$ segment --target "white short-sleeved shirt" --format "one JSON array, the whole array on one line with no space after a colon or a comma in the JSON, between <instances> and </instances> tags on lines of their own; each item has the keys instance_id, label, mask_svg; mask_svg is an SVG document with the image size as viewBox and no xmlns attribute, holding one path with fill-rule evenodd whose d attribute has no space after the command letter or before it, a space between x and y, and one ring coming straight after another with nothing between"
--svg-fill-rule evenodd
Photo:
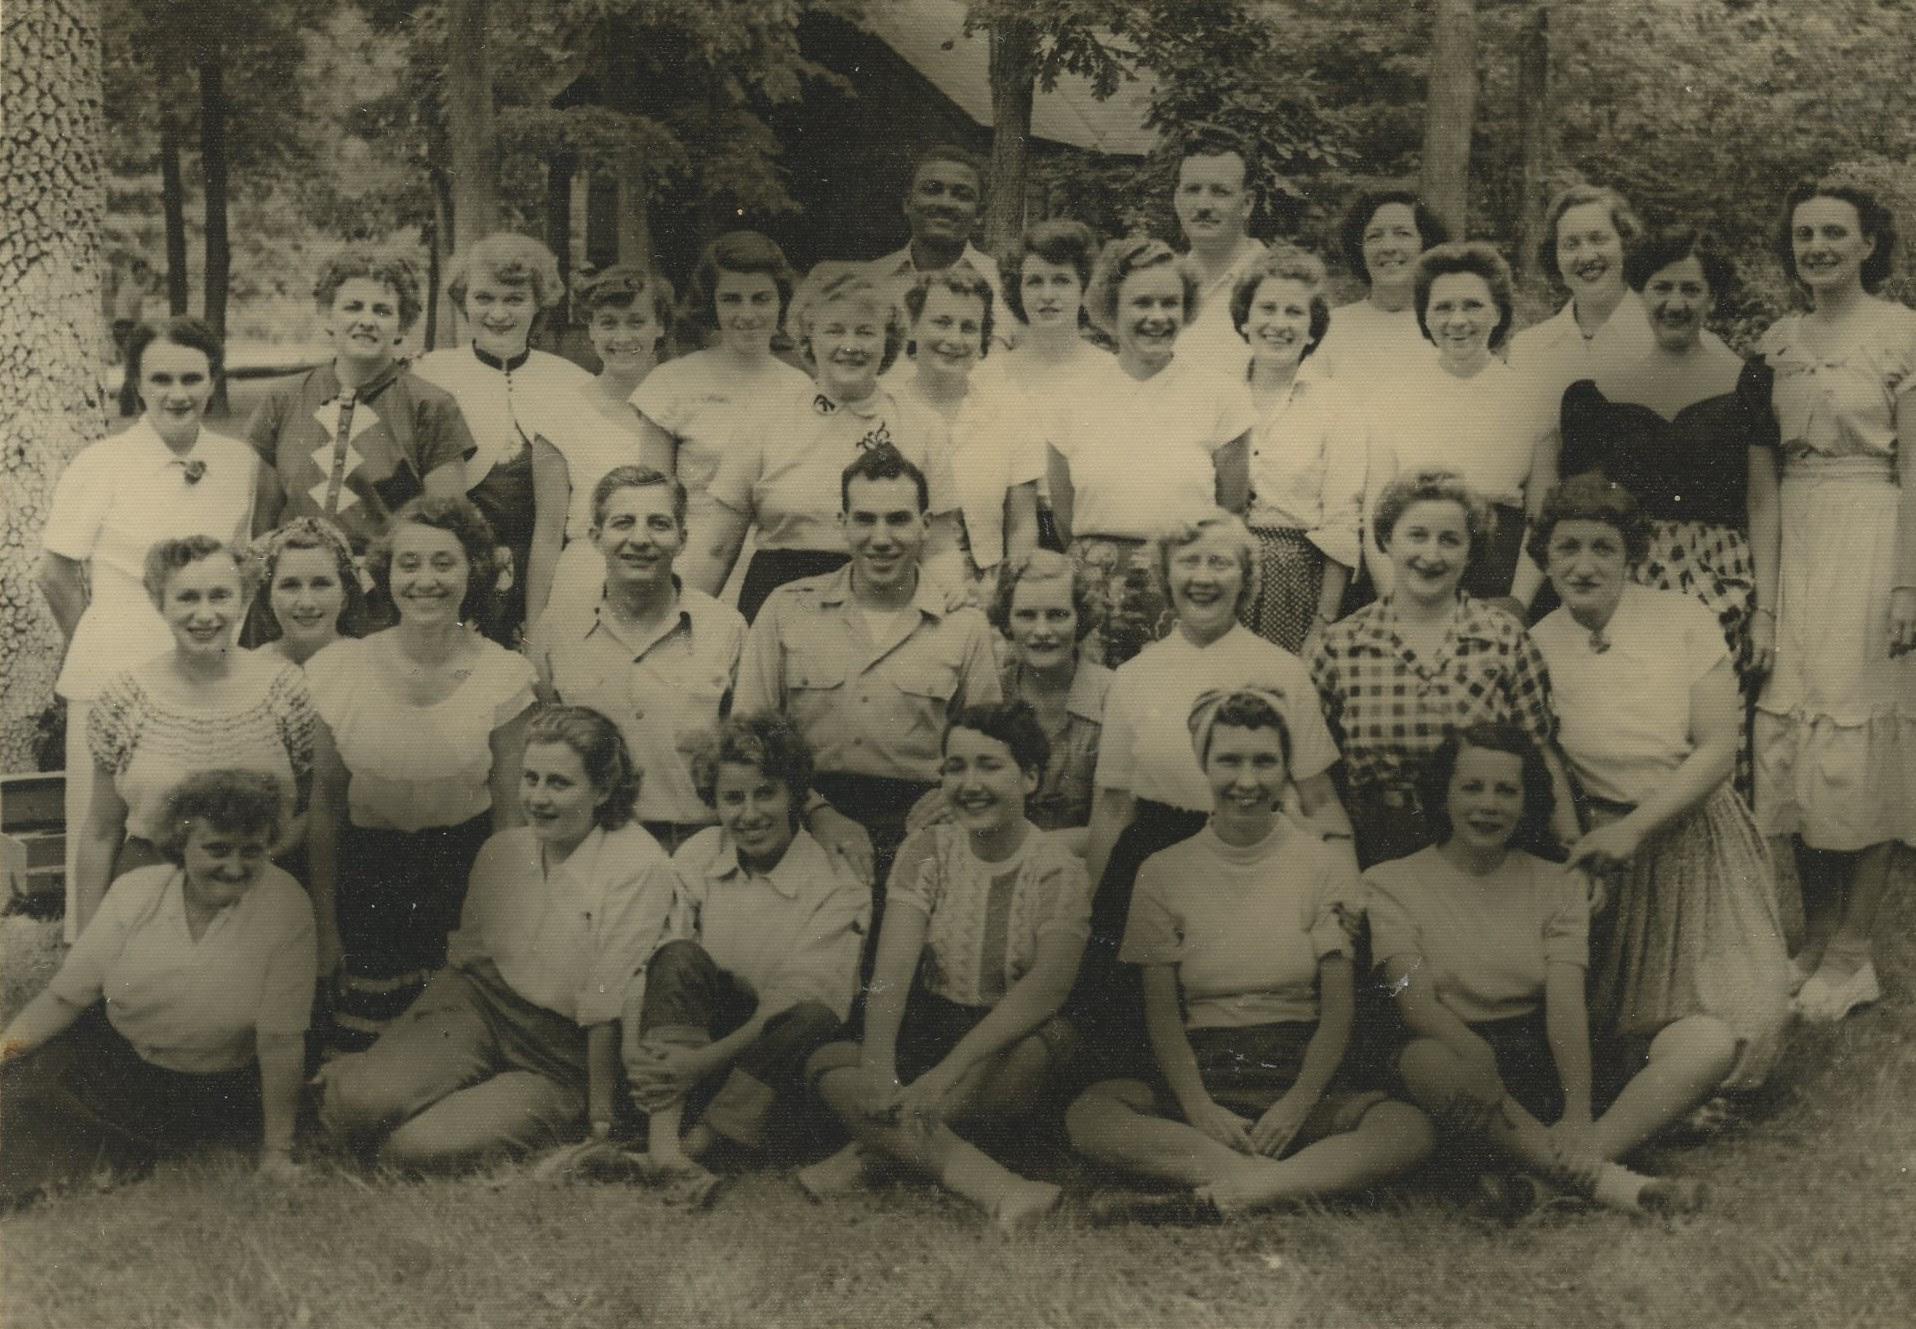
<instances>
[{"instance_id":1,"label":"white short-sleeved shirt","mask_svg":"<svg viewBox=\"0 0 1916 1329\"><path fill-rule=\"evenodd\" d=\"M991 570L1004 560L1006 494L1015 486L1040 480L1046 469L1044 432L1024 409L1023 398L989 359L974 372L968 393L949 422L923 399L909 382L899 385L900 397L924 408L934 428L943 427L943 439L934 446L949 458L954 496L963 521L971 562L980 571Z\"/></svg>"},{"instance_id":2,"label":"white short-sleeved shirt","mask_svg":"<svg viewBox=\"0 0 1916 1329\"><path fill-rule=\"evenodd\" d=\"M1251 356L1249 344L1234 325L1230 308L1232 293L1237 283L1251 267L1264 259L1268 252L1266 245L1248 239L1230 268L1207 283L1201 276L1197 314L1180 334L1177 344L1178 355L1228 378L1244 378Z\"/></svg>"},{"instance_id":3,"label":"white short-sleeved shirt","mask_svg":"<svg viewBox=\"0 0 1916 1329\"><path fill-rule=\"evenodd\" d=\"M1427 351L1415 365L1406 366L1373 400L1371 423L1378 459L1391 458L1397 475L1432 469L1456 471L1489 502L1521 507L1538 440L1556 423L1555 408L1546 406L1528 382L1494 356L1478 374L1464 380L1441 368L1433 351Z\"/></svg>"},{"instance_id":4,"label":"white short-sleeved shirt","mask_svg":"<svg viewBox=\"0 0 1916 1329\"><path fill-rule=\"evenodd\" d=\"M88 565L89 600L67 652L55 690L70 700L92 700L108 677L170 648L172 635L142 586L143 565L150 547L161 540L203 535L233 545L249 535L261 461L245 442L203 429L186 455L174 454L144 416L128 430L87 447L72 459L58 482L42 540L47 552ZM189 461L205 466L196 482L186 480Z\"/></svg>"},{"instance_id":5,"label":"white short-sleeved shirt","mask_svg":"<svg viewBox=\"0 0 1916 1329\"><path fill-rule=\"evenodd\" d=\"M1342 384L1314 369L1314 355L1299 371L1289 390L1260 418L1252 433L1250 471L1253 499L1248 523L1260 529L1300 529L1324 555L1348 568L1357 567L1370 442L1361 406Z\"/></svg>"},{"instance_id":6,"label":"white short-sleeved shirt","mask_svg":"<svg viewBox=\"0 0 1916 1329\"><path fill-rule=\"evenodd\" d=\"M1298 657L1236 624L1222 637L1200 648L1178 631L1150 645L1116 670L1106 701L1096 780L1098 787L1127 790L1134 796L1193 811L1209 811L1214 800L1192 745L1187 720L1198 697L1208 690L1256 686L1278 692L1286 701L1284 716L1292 738L1291 775L1298 782L1328 771L1339 756L1324 721L1307 668Z\"/></svg>"},{"instance_id":7,"label":"white short-sleeved shirt","mask_svg":"<svg viewBox=\"0 0 1916 1329\"><path fill-rule=\"evenodd\" d=\"M1431 983L1452 1013L1469 1023L1523 1017L1541 1008L1550 964L1588 965L1588 907L1582 875L1514 849L1497 870L1480 878L1459 870L1434 846L1405 858L1375 865L1364 874L1373 955L1379 966L1396 957L1418 956L1413 980Z\"/></svg>"},{"instance_id":8,"label":"white short-sleeved shirt","mask_svg":"<svg viewBox=\"0 0 1916 1329\"><path fill-rule=\"evenodd\" d=\"M349 775L348 807L354 825L405 831L459 825L490 808L491 734L534 704L534 668L524 657L480 638L472 673L448 697L431 706L418 706L403 694L382 633L363 639L342 639L310 658L305 669L316 709L327 724Z\"/></svg>"},{"instance_id":9,"label":"white short-sleeved shirt","mask_svg":"<svg viewBox=\"0 0 1916 1329\"><path fill-rule=\"evenodd\" d=\"M843 470L866 449L888 442L926 475L933 515L954 508L948 458L937 453L945 431L928 408L912 406L881 381L873 395L858 404L837 403L808 380L793 385L781 382L748 413L735 446L727 448L710 489L711 498L733 511L754 517L760 550L845 550L838 519L842 506L841 482Z\"/></svg>"},{"instance_id":10,"label":"white short-sleeved shirt","mask_svg":"<svg viewBox=\"0 0 1916 1329\"><path fill-rule=\"evenodd\" d=\"M1329 328L1310 361L1344 385L1366 406L1408 366L1418 364L1434 355L1434 349L1419 327L1414 307L1384 312L1366 299L1332 310Z\"/></svg>"},{"instance_id":11,"label":"white short-sleeved shirt","mask_svg":"<svg viewBox=\"0 0 1916 1329\"><path fill-rule=\"evenodd\" d=\"M1147 539L1172 515L1216 506L1216 452L1253 428L1257 414L1245 381L1226 377L1180 351L1164 369L1145 381L1134 380L1113 358L1087 379L1085 392L1044 422L1053 434L1048 440L1069 465L1073 497L1073 535Z\"/></svg>"},{"instance_id":12,"label":"white short-sleeved shirt","mask_svg":"<svg viewBox=\"0 0 1916 1329\"><path fill-rule=\"evenodd\" d=\"M525 361L506 371L481 361L471 345L430 352L414 363L413 373L453 395L478 447L465 471L468 490L479 487L495 466L513 458L536 437L543 437L567 458L573 493L573 509L568 515L568 535L582 539L590 522L590 491L604 470L591 474L607 450L607 420L586 398L592 387L592 375L567 359L537 350L527 351ZM630 456L621 455L619 460L636 460L636 436L629 441ZM584 524L574 523L584 491Z\"/></svg>"},{"instance_id":13,"label":"white short-sleeved shirt","mask_svg":"<svg viewBox=\"0 0 1916 1329\"><path fill-rule=\"evenodd\" d=\"M1119 960L1143 966L1176 965L1188 1027L1236 1027L1283 1022L1316 1022L1320 1011L1317 984L1320 961L1331 955L1353 956L1362 895L1350 843L1332 842L1280 815L1270 834L1253 846L1235 846L1220 839L1213 828L1147 858L1139 870Z\"/></svg>"},{"instance_id":14,"label":"white short-sleeved shirt","mask_svg":"<svg viewBox=\"0 0 1916 1329\"><path fill-rule=\"evenodd\" d=\"M198 941L191 936L186 913L183 870L169 863L135 869L116 880L48 988L64 1002L83 1008L104 997L109 1021L148 1063L181 1073L208 1074L238 1069L255 1059L258 1034L298 1036L308 1028L316 975L316 932L312 907L305 890L284 870L267 863L254 887L234 903L216 912Z\"/></svg>"},{"instance_id":15,"label":"white short-sleeved shirt","mask_svg":"<svg viewBox=\"0 0 1916 1329\"><path fill-rule=\"evenodd\" d=\"M1693 750L1690 689L1728 656L1720 624L1707 607L1689 595L1626 583L1620 602L1601 634L1605 650L1594 649L1591 632L1577 623L1567 608L1558 608L1530 630L1548 668L1558 741L1583 787L1597 798L1628 804L1642 803L1673 774Z\"/></svg>"},{"instance_id":16,"label":"white short-sleeved shirt","mask_svg":"<svg viewBox=\"0 0 1916 1329\"><path fill-rule=\"evenodd\" d=\"M657 366L639 386L630 401L647 420L678 440L676 471L692 505L704 505L723 456L734 445L753 404L770 395L803 393L810 381L804 373L772 356L751 373L740 373L734 359L719 349L705 349Z\"/></svg>"}]
</instances>

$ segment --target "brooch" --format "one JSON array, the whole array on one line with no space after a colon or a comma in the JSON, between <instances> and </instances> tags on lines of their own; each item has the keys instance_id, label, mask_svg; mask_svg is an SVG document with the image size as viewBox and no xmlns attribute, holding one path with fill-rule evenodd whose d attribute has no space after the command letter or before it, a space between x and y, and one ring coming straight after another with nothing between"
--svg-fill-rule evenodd
<instances>
[{"instance_id":1,"label":"brooch","mask_svg":"<svg viewBox=\"0 0 1916 1329\"><path fill-rule=\"evenodd\" d=\"M183 472L185 481L189 486L197 484L206 474L207 468L205 460L195 457L186 459L183 464Z\"/></svg>"}]
</instances>

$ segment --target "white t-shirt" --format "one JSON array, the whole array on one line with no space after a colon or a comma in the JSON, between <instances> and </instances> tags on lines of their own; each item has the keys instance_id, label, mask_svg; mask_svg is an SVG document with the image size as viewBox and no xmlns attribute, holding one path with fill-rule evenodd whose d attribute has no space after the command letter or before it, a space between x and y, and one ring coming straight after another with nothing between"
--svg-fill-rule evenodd
<instances>
[{"instance_id":1,"label":"white t-shirt","mask_svg":"<svg viewBox=\"0 0 1916 1329\"><path fill-rule=\"evenodd\" d=\"M1493 357L1479 373L1464 380L1441 368L1433 350L1427 350L1415 365L1407 365L1391 384L1372 398L1372 430L1377 457L1394 462L1394 467L1373 473L1373 490L1395 475L1430 469L1456 471L1489 502L1520 507L1538 441L1554 424L1555 416L1544 412L1534 391L1510 367Z\"/></svg>"},{"instance_id":2,"label":"white t-shirt","mask_svg":"<svg viewBox=\"0 0 1916 1329\"><path fill-rule=\"evenodd\" d=\"M630 401L647 420L678 439L677 477L687 490L690 504L703 505L724 453L742 429L743 414L756 400L779 391L800 392L810 382L805 374L773 356L751 373L740 373L729 355L718 349L707 349L661 364L650 373L635 392Z\"/></svg>"},{"instance_id":3,"label":"white t-shirt","mask_svg":"<svg viewBox=\"0 0 1916 1329\"><path fill-rule=\"evenodd\" d=\"M1414 307L1387 313L1365 299L1333 310L1328 330L1309 362L1335 378L1366 404L1408 366L1417 364L1435 354L1432 346L1419 328Z\"/></svg>"},{"instance_id":4,"label":"white t-shirt","mask_svg":"<svg viewBox=\"0 0 1916 1329\"><path fill-rule=\"evenodd\" d=\"M949 459L955 496L963 519L972 563L981 571L993 569L1004 559L1006 495L1016 485L1035 482L1043 476L1047 462L1042 428L1025 410L1026 402L991 359L974 370L967 395L950 421L922 399L909 381L896 385L899 394L945 427L944 440L933 445Z\"/></svg>"}]
</instances>

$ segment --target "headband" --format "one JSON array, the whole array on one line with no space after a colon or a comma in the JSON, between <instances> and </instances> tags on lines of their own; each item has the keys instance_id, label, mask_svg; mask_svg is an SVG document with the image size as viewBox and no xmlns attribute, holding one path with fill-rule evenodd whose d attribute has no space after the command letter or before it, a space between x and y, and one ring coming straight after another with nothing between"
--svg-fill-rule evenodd
<instances>
[{"instance_id":1,"label":"headband","mask_svg":"<svg viewBox=\"0 0 1916 1329\"><path fill-rule=\"evenodd\" d=\"M1224 703L1238 697L1253 698L1267 704L1280 720L1287 725L1284 691L1274 685L1249 684L1241 687L1229 689L1211 689L1200 694L1194 703L1187 721L1187 726L1191 734L1194 752L1202 763L1217 721L1217 715Z\"/></svg>"}]
</instances>

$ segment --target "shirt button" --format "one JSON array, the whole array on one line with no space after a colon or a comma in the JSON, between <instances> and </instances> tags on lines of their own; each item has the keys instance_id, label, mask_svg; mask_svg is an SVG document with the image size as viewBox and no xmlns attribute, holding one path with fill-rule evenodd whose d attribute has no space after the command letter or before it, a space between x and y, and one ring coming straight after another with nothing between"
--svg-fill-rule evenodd
<instances>
[{"instance_id":1,"label":"shirt button","mask_svg":"<svg viewBox=\"0 0 1916 1329\"><path fill-rule=\"evenodd\" d=\"M633 712L635 719L643 719L645 715L645 711L641 708L634 708Z\"/></svg>"}]
</instances>

